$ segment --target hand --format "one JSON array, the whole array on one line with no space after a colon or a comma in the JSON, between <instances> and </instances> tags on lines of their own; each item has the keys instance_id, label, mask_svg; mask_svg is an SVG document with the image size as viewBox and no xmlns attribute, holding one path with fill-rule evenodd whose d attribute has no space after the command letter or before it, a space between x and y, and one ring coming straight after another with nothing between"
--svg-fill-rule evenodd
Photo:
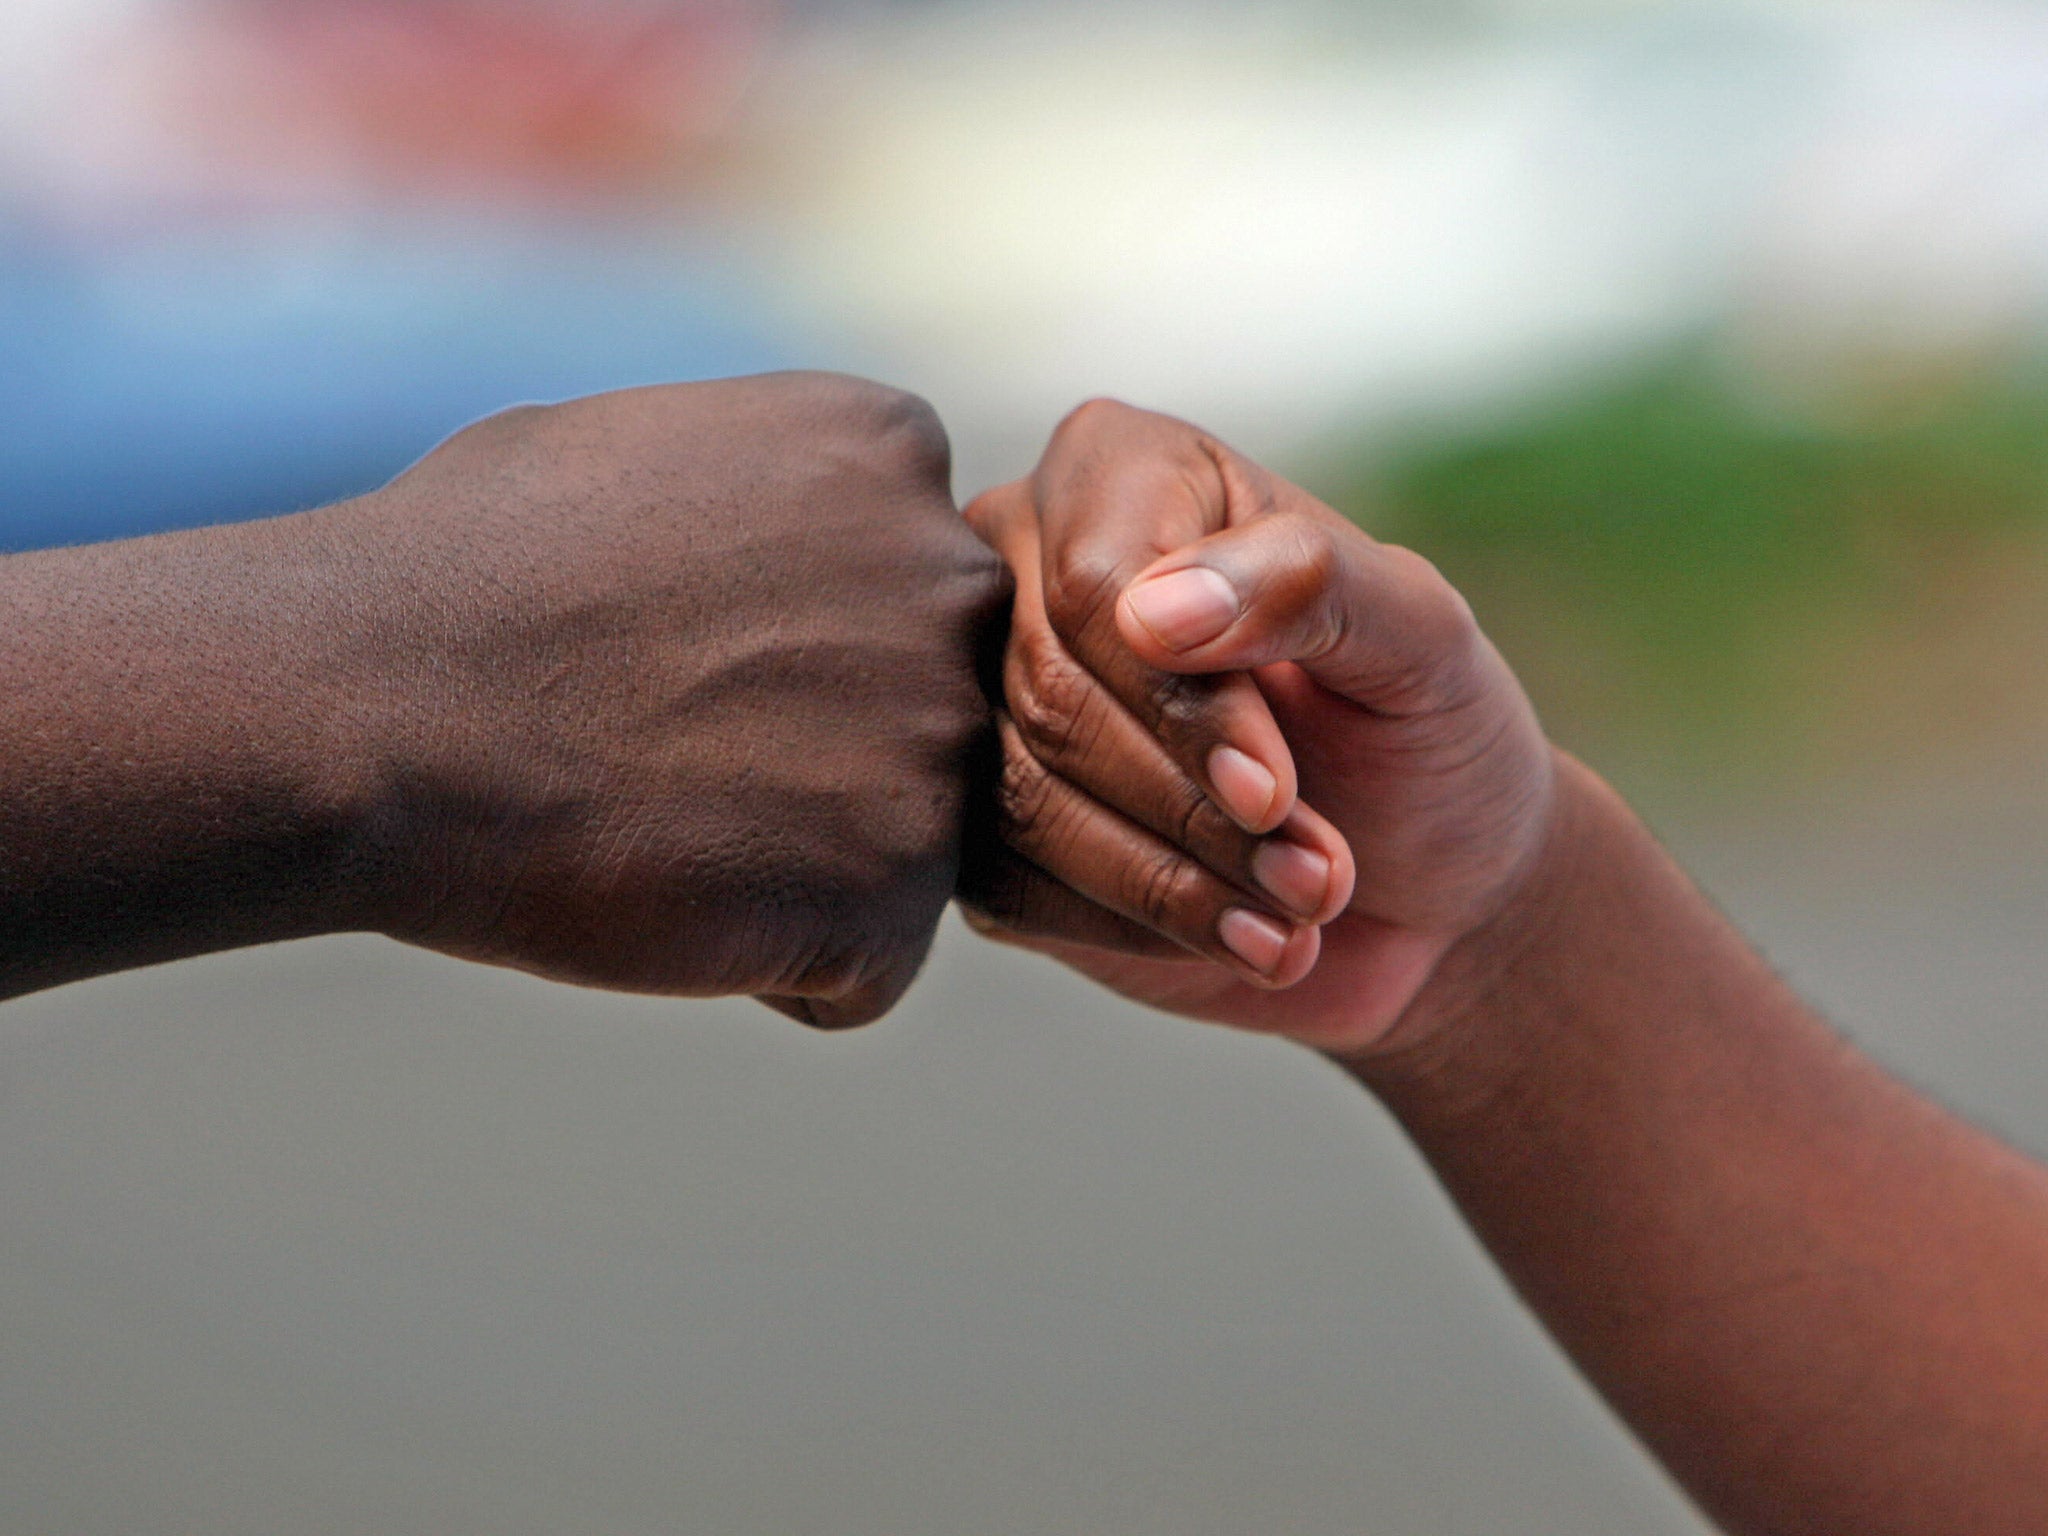
<instances>
[{"instance_id":1,"label":"hand","mask_svg":"<svg viewBox=\"0 0 2048 1536\"><path fill-rule=\"evenodd\" d=\"M322 515L357 552L346 658L380 774L374 857L390 874L374 926L426 947L591 985L686 995L748 993L819 1026L861 1023L886 1010L915 975L954 883L968 762L988 725L973 663L980 630L1000 610L1001 570L953 511L944 431L922 402L877 386L825 375L784 375L637 390L503 413L460 433L382 491Z\"/></svg>"},{"instance_id":2,"label":"hand","mask_svg":"<svg viewBox=\"0 0 2048 1536\"><path fill-rule=\"evenodd\" d=\"M979 927L1056 956L1127 995L1174 1012L1284 1035L1336 1053L1371 1053L1409 1043L1431 1011L1415 1006L1429 984L1479 985L1463 959L1515 912L1548 843L1554 798L1553 757L1524 694L1456 591L1420 556L1373 540L1328 508L1187 424L1110 402L1092 402L1062 422L1031 480L992 491L969 509L970 519L1004 550L1017 583L1016 628L1005 685L1012 716L1050 716L1059 729L1005 732L1007 781L1059 774L1073 789L1068 825L1124 817L1151 828L1178 854L1148 844L1119 866L1103 840L1054 842L1008 802L999 835L1012 854L973 861L1001 872L1020 850L1039 875L996 874L967 896ZM1297 930L1275 990L1169 950L1156 939L1209 919L1215 876L1242 879L1244 846L1215 832L1225 821L1281 825L1332 861L1335 906L1299 913L1322 920L1319 962ZM1122 870L1160 898L1144 907L1110 898ZM1048 893L1047 874L1093 899ZM1161 755L1173 768L1173 792L1160 788Z\"/></svg>"}]
</instances>

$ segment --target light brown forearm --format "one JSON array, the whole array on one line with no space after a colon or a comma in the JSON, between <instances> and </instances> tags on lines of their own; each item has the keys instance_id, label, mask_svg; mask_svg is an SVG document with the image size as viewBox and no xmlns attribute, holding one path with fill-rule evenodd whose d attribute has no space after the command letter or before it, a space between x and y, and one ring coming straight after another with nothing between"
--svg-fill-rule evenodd
<instances>
[{"instance_id":1,"label":"light brown forearm","mask_svg":"<svg viewBox=\"0 0 2048 1536\"><path fill-rule=\"evenodd\" d=\"M1460 954L1402 1032L1417 1043L1350 1068L1394 1110L1528 1302L1606 1396L1700 1502L1732 1531L1870 1536L2003 1536L2048 1531L2048 1174L1890 1078L1819 1021L1696 890L1612 792L1579 764L1563 762L1558 837L1523 911Z\"/></svg>"}]
</instances>

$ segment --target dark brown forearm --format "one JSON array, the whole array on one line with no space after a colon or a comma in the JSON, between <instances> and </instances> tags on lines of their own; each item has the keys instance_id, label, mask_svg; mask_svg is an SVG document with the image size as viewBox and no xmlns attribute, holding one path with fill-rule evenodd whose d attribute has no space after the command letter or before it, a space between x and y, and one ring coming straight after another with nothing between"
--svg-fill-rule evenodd
<instances>
[{"instance_id":1,"label":"dark brown forearm","mask_svg":"<svg viewBox=\"0 0 2048 1536\"><path fill-rule=\"evenodd\" d=\"M1448 973L1417 1046L1353 1068L1397 1113L1518 1288L1596 1384L1707 1509L1736 1531L1921 1536L2048 1531L2048 1176L1889 1078L1815 1017L1702 898L1616 798L1580 766L1565 764L1564 829L1518 936L1489 941L1514 957L1490 975L1480 945Z\"/></svg>"},{"instance_id":2,"label":"dark brown forearm","mask_svg":"<svg viewBox=\"0 0 2048 1536\"><path fill-rule=\"evenodd\" d=\"M0 559L0 634L4 634L8 687L0 703L0 997L113 970L205 951L351 926L366 887L362 862L363 790L346 685L327 663L353 601L330 514Z\"/></svg>"}]
</instances>

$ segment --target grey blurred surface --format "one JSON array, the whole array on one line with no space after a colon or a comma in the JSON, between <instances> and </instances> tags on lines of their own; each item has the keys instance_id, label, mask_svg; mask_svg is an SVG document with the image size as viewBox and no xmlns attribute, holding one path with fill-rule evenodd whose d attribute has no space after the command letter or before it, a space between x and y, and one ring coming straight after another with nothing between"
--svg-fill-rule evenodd
<instances>
[{"instance_id":1,"label":"grey blurred surface","mask_svg":"<svg viewBox=\"0 0 2048 1536\"><path fill-rule=\"evenodd\" d=\"M901 1012L866 1034L818 1039L750 1005L685 1005L576 993L355 938L314 942L107 979L0 1009L0 1533L773 1533L777 1536L1335 1536L1339 1533L1671 1536L1703 1529L1528 1323L1382 1115L1333 1070L1291 1048L1140 1014L1033 960L985 948L953 927ZM2048 972L2036 827L1900 834L1880 818L1858 828L1681 838L1710 885L1810 993L1912 1077L2037 1146L2048 1138Z\"/></svg>"}]
</instances>

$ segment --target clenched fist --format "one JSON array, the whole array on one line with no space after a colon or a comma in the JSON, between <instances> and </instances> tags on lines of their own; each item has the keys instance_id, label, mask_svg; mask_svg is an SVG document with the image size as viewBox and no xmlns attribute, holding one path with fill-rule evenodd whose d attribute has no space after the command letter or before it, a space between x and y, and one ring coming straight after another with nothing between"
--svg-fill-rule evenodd
<instances>
[{"instance_id":1,"label":"clenched fist","mask_svg":"<svg viewBox=\"0 0 2048 1536\"><path fill-rule=\"evenodd\" d=\"M1554 758L1525 695L1457 592L1419 555L1375 541L1324 505L1186 422L1099 400L1062 423L1032 477L980 497L968 515L1011 565L1018 585L1005 688L1004 782L1033 788L998 797L990 833L974 850L964 897L979 927L1050 952L1108 985L1167 1010L1280 1034L1338 1053L1371 1053L1401 1043L1399 1026L1432 981L1471 985L1448 960L1463 942L1513 917L1553 827Z\"/></svg>"},{"instance_id":2,"label":"clenched fist","mask_svg":"<svg viewBox=\"0 0 2048 1536\"><path fill-rule=\"evenodd\" d=\"M965 780L988 719L974 669L981 629L999 610L1001 568L953 509L945 433L914 397L844 377L796 374L643 389L503 413L461 432L383 490L316 512L260 523L0 561L20 666L1 747L11 795L0 815L0 987L15 992L130 963L296 934L355 927L573 982L684 995L752 993L816 1025L857 1024L888 1008L912 979L954 886Z\"/></svg>"}]
</instances>

